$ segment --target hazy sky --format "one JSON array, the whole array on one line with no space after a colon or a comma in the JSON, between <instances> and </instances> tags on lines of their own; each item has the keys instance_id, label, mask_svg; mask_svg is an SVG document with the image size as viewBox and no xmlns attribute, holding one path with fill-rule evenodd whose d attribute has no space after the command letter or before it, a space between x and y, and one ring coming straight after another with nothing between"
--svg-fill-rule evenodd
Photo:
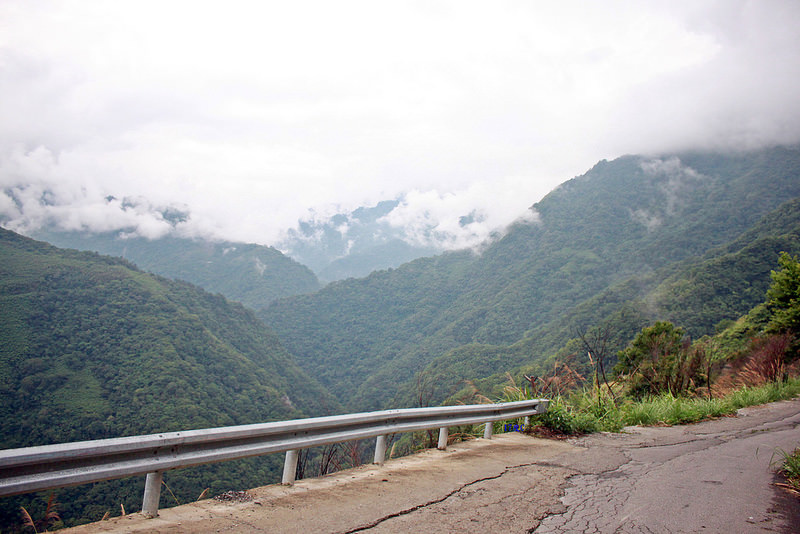
<instances>
[{"instance_id":1,"label":"hazy sky","mask_svg":"<svg viewBox=\"0 0 800 534\"><path fill-rule=\"evenodd\" d=\"M599 159L693 147L742 148L800 141L800 7L798 0L648 2L288 1L273 2L0 0L0 219L6 227L26 231L41 223L95 230L130 228L153 237L168 230L159 213L169 206L190 213L180 232L272 244L286 228L312 213L318 216L403 196L405 202L390 218L395 225L432 225L458 247L512 221L557 184L584 172ZM479 222L462 235L457 218L472 213Z\"/></svg>"}]
</instances>

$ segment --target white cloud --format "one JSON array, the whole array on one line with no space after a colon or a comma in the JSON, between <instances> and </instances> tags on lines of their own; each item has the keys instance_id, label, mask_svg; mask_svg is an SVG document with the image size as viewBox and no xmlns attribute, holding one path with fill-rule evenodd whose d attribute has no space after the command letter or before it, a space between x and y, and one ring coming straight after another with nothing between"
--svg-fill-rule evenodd
<instances>
[{"instance_id":1,"label":"white cloud","mask_svg":"<svg viewBox=\"0 0 800 534\"><path fill-rule=\"evenodd\" d=\"M153 236L170 229L158 210L183 205L192 215L177 227L183 233L270 243L308 214L345 211L385 199L406 198L391 218L392 224L408 224L423 237L423 222L451 246L471 244L513 220L558 183L588 169L597 160L635 152L653 153L687 147L751 147L773 142L800 142L800 51L799 4L793 1L540 3L309 1L228 3L76 0L51 1L7 0L0 4L0 184L0 221L19 230L55 220L63 226L100 229L120 225ZM104 200L107 196L136 200L136 209ZM471 213L478 218L466 225L458 218Z\"/></svg>"},{"instance_id":2,"label":"white cloud","mask_svg":"<svg viewBox=\"0 0 800 534\"><path fill-rule=\"evenodd\" d=\"M432 190L423 191L413 190L404 196L399 205L381 220L395 227L404 228L411 243L420 246L450 249L473 248L501 233L511 223L521 220L537 221L536 213L528 209L527 197L518 195L529 179L520 176L492 182L476 182L466 189L447 192Z\"/></svg>"}]
</instances>

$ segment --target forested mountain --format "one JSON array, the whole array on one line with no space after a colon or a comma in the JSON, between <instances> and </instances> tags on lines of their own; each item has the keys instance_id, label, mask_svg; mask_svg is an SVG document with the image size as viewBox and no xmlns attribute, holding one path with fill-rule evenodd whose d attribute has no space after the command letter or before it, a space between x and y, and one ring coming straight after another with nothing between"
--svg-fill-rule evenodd
<instances>
[{"instance_id":1,"label":"forested mountain","mask_svg":"<svg viewBox=\"0 0 800 534\"><path fill-rule=\"evenodd\" d=\"M486 392L502 381L505 371L541 373L552 357L582 353L574 338L578 331L609 324L611 353L625 346L644 325L668 319L698 338L762 302L780 251L800 252L800 147L779 147L748 153L686 153L602 161L586 173L561 185L531 208L533 215L478 251L462 251L421 258L391 269L331 283L317 292L279 299L257 313L275 333L246 308L185 282L149 275L125 260L58 248L0 230L0 448L281 419L336 412L452 401L469 396L468 379ZM276 297L266 287L288 283L279 273L285 268L289 280L316 280L307 269L277 255L277 268L264 267L272 249L231 244L207 245L183 240L140 241L105 241L130 248L110 251L134 260L131 251L140 245L153 263L141 266L177 278L188 278L230 296L239 290L242 301L255 308ZM280 458L268 458L169 472L167 484L184 501L195 497L208 485L214 493L274 481ZM62 516L97 518L122 503L130 510L140 506L143 478L59 491ZM0 517L11 517L21 500L0 501ZM203 263L212 266L207 282L197 278ZM289 292L311 290L299 282Z\"/></svg>"},{"instance_id":2,"label":"forested mountain","mask_svg":"<svg viewBox=\"0 0 800 534\"><path fill-rule=\"evenodd\" d=\"M197 239L166 237L153 240L140 237L121 237L119 232L100 234L88 234L77 232L39 231L34 237L59 247L93 251L101 254L125 258L144 270L166 277L184 280L202 287L208 291L222 294L228 299L240 302L253 309L258 309L281 297L313 292L320 288L320 284L312 271L273 248L259 245L233 242L216 242Z\"/></svg>"},{"instance_id":3,"label":"forested mountain","mask_svg":"<svg viewBox=\"0 0 800 534\"><path fill-rule=\"evenodd\" d=\"M8 448L178 430L253 423L341 412L339 404L316 380L303 372L271 332L247 308L182 281L173 281L142 272L127 261L74 250L64 250L0 229L0 448ZM269 458L170 472L166 481L180 499L196 498L206 486L217 492L274 482L280 458ZM123 503L128 510L139 510L143 478L58 491L62 518L99 517ZM2 499L0 515L16 521L20 500Z\"/></svg>"},{"instance_id":4,"label":"forested mountain","mask_svg":"<svg viewBox=\"0 0 800 534\"><path fill-rule=\"evenodd\" d=\"M352 408L370 408L419 402L421 381L434 381L433 401L442 400L462 385L464 379L476 379L548 358L568 341L577 325L588 327L612 318L635 333L645 320L672 316L695 335L707 334L720 319L735 318L754 304L747 295L763 298L770 268L774 268L778 250L794 247L796 204L780 205L800 195L800 147L779 147L746 153L683 153L654 157L628 156L599 163L588 172L561 185L533 207L535 222L513 224L505 236L478 254L466 251L416 260L393 270L376 272L366 278L330 284L318 293L278 300L260 314L276 331L300 364ZM712 277L725 275L727 269L743 276L727 287ZM630 334L620 329L620 344L629 341ZM715 293L709 302L702 291ZM425 375L414 375L427 367Z\"/></svg>"},{"instance_id":5,"label":"forested mountain","mask_svg":"<svg viewBox=\"0 0 800 534\"><path fill-rule=\"evenodd\" d=\"M640 276L634 276L616 284L572 308L553 320L530 331L518 342L508 345L471 344L455 348L430 362L421 373L427 384L434 384L447 395L458 391L453 400L469 396L472 387L464 388L464 380L473 380L483 392L498 391L506 381L506 371L520 370L513 374L542 375L552 371L549 355L588 369L588 362L583 357L585 348L575 339L579 332L608 326L610 335L608 350L611 356L624 347L642 328L662 319L685 326L686 333L695 338L715 332L762 302L770 281L770 271L776 268L779 252L800 253L800 198L795 198L767 215L754 228L727 245L713 249L701 257L693 257ZM414 383L406 383L401 389L401 394L395 402L412 402L417 394Z\"/></svg>"},{"instance_id":6,"label":"forested mountain","mask_svg":"<svg viewBox=\"0 0 800 534\"><path fill-rule=\"evenodd\" d=\"M298 227L289 231L286 236L277 246L302 263L308 266L324 281L329 281L365 276L376 270L394 267L417 258L436 254L440 249L412 245L405 241L405 230L390 225L383 218L399 206L399 200L388 200L371 207L361 207L349 213L339 213L329 217L299 221Z\"/></svg>"}]
</instances>

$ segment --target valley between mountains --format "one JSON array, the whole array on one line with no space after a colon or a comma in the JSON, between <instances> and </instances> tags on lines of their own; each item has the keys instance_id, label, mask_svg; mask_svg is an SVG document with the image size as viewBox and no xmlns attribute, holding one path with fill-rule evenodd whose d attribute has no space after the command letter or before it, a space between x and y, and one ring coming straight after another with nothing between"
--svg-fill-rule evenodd
<instances>
[{"instance_id":1,"label":"valley between mountains","mask_svg":"<svg viewBox=\"0 0 800 534\"><path fill-rule=\"evenodd\" d=\"M689 342L721 334L744 341L743 324L765 324L765 299L781 254L800 255L800 146L779 146L747 152L688 152L654 155L632 155L598 163L584 174L567 181L539 201L515 223L478 248L411 257L431 252L399 246L392 257L405 260L361 276L321 282L321 275L270 246L198 241L174 236L153 241L110 234L84 235L45 229L31 238L0 228L0 448L289 419L358 411L501 399L510 377L517 385L566 364L589 385L595 362L587 356L579 334L605 331L603 361L608 370L641 330L661 320L675 323ZM211 495L275 481L281 458L268 457L171 472L163 506L192 501L206 489ZM100 519L106 512L139 508L143 480L120 480L58 491L62 525ZM1 529L16 528L22 505L35 516L48 500L41 495L0 500ZM368 456L366 449L352 453L352 464ZM362 257L377 265L365 244Z\"/></svg>"}]
</instances>

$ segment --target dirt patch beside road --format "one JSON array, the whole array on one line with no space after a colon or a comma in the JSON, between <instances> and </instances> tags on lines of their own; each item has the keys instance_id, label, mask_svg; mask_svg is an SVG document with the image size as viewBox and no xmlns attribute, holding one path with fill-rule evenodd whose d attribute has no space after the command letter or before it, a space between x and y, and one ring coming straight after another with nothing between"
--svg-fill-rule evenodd
<instances>
[{"instance_id":1,"label":"dirt patch beside road","mask_svg":"<svg viewBox=\"0 0 800 534\"><path fill-rule=\"evenodd\" d=\"M390 532L416 530L420 524L436 524L440 531L523 532L535 526L539 519L562 508L558 498L567 477L576 473L568 468L547 464L554 457L581 450L566 442L539 439L518 433L496 435L490 440L479 439L452 445L445 451L427 450L411 456L387 461L384 466L367 465L318 478L302 480L291 487L274 485L248 490L254 500L247 502L206 500L161 510L158 518L147 520L138 513L67 530L68 534L157 532L186 533L249 532L298 533L378 531Z\"/></svg>"}]
</instances>

